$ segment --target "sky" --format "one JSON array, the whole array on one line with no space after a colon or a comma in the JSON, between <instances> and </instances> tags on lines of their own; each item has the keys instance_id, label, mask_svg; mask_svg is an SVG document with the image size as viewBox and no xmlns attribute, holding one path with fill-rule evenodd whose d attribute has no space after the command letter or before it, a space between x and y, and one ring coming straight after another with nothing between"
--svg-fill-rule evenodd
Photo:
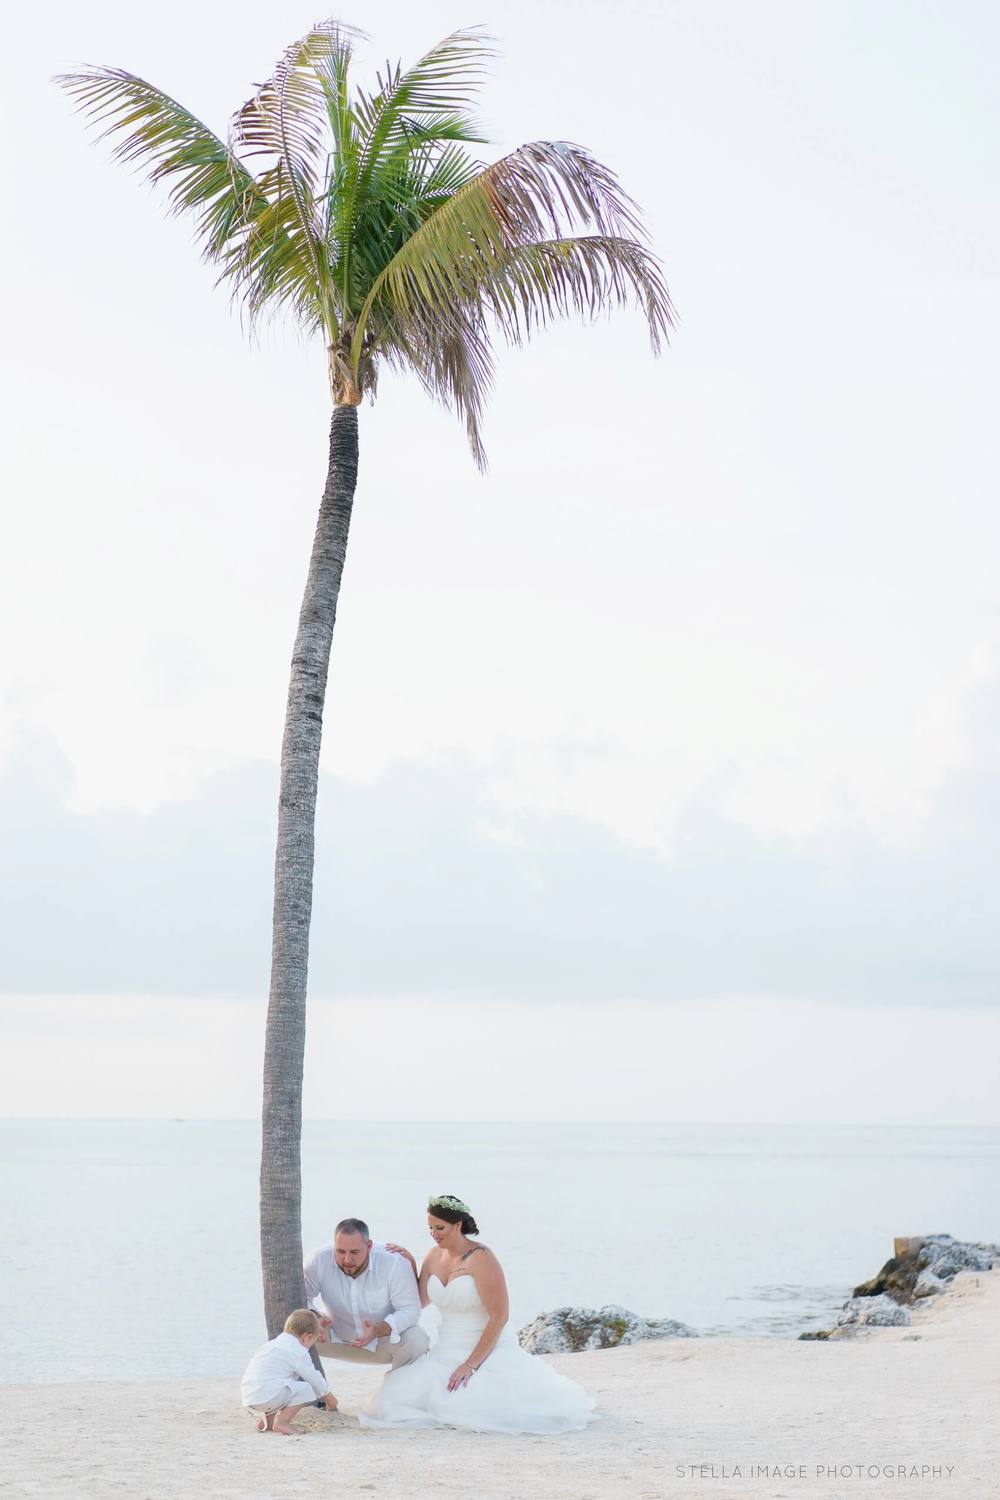
<instances>
[{"instance_id":1,"label":"sky","mask_svg":"<svg viewBox=\"0 0 1000 1500\"><path fill-rule=\"evenodd\" d=\"M574 139L615 169L642 209L680 317L670 348L654 362L639 314L548 330L525 350L502 353L484 430L491 471L477 475L458 421L391 377L361 413L360 477L331 667L320 794L306 1112L321 1117L440 1118L439 1076L474 1081L452 1103L466 1117L1000 1123L1000 904L993 875L1000 813L1000 617L995 348L1000 327L996 10L981 4L663 3L604 8L561 1L469 13L447 4L366 6L361 78L467 24L484 24L500 49L481 100L491 159L530 139ZM80 62L114 63L150 78L220 130L314 12L182 1L164 18L104 0L18 16L7 88L19 233L8 237L5 541L0 558L0 1006L5 1036L0 1108L11 1114L252 1115L256 1109L267 973L277 763L289 654L325 465L328 400L322 348L276 328L251 346L180 221L94 142L49 77Z\"/></svg>"}]
</instances>

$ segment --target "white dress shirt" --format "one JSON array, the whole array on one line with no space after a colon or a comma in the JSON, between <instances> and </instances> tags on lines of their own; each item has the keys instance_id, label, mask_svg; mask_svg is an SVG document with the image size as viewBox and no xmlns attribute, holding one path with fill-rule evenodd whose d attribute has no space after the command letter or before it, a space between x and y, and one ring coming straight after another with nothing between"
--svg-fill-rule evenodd
<instances>
[{"instance_id":1,"label":"white dress shirt","mask_svg":"<svg viewBox=\"0 0 1000 1500\"><path fill-rule=\"evenodd\" d=\"M421 1312L417 1282L409 1261L403 1255L387 1250L383 1244L373 1244L366 1270L354 1277L346 1275L336 1263L333 1245L327 1245L311 1253L305 1261L304 1270L307 1304L331 1319L330 1342L350 1343L362 1334L364 1319L375 1325L385 1321L390 1327L390 1342L397 1343L403 1333L417 1324ZM372 1340L367 1348L374 1348L378 1340Z\"/></svg>"},{"instance_id":2,"label":"white dress shirt","mask_svg":"<svg viewBox=\"0 0 1000 1500\"><path fill-rule=\"evenodd\" d=\"M269 1403L288 1383L296 1380L308 1382L319 1399L330 1390L326 1379L314 1366L309 1352L295 1335L283 1332L262 1346L253 1355L241 1382L242 1401L244 1406Z\"/></svg>"}]
</instances>

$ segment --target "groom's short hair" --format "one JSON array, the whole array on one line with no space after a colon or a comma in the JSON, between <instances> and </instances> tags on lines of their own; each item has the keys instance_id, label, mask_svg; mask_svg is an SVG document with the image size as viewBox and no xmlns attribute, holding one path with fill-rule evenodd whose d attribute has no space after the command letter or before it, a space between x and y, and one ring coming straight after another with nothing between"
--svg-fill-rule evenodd
<instances>
[{"instance_id":1,"label":"groom's short hair","mask_svg":"<svg viewBox=\"0 0 1000 1500\"><path fill-rule=\"evenodd\" d=\"M364 1221L354 1217L342 1219L335 1227L335 1237L341 1233L349 1235L361 1235L366 1241L370 1239L370 1234L368 1226Z\"/></svg>"}]
</instances>

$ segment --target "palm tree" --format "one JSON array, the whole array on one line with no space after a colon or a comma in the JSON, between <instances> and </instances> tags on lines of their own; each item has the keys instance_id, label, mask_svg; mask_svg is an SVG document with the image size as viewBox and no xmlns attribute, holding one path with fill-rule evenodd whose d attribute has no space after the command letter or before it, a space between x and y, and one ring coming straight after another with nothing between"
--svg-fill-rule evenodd
<instances>
[{"instance_id":1,"label":"palm tree","mask_svg":"<svg viewBox=\"0 0 1000 1500\"><path fill-rule=\"evenodd\" d=\"M303 1300L300 1163L301 1100L319 755L328 664L357 476L359 404L365 394L374 399L380 367L406 372L463 419L475 463L486 471L479 419L493 376L492 333L518 347L553 319L575 312L587 317L634 302L645 315L654 354L672 326L671 301L633 204L610 171L579 145L558 141L528 143L486 166L465 149L483 140L470 113L493 47L478 29L456 31L408 69L389 65L372 93L351 85L350 67L360 31L330 19L288 47L271 76L235 114L225 141L174 99L131 72L93 66L58 77L79 107L115 141L114 156L168 186L170 210L191 215L205 259L215 266L252 327L265 315L286 310L306 333L324 337L332 403L327 472L293 650L281 755L270 990L264 1069L260 1206L265 1311L269 1336Z\"/></svg>"}]
</instances>

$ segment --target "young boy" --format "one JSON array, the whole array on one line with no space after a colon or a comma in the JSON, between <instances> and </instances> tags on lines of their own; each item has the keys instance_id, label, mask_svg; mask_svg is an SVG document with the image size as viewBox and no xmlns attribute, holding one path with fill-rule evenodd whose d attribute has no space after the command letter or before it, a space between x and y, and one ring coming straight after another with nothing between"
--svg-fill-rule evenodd
<instances>
[{"instance_id":1,"label":"young boy","mask_svg":"<svg viewBox=\"0 0 1000 1500\"><path fill-rule=\"evenodd\" d=\"M257 1418L257 1431L288 1435L296 1435L290 1424L300 1410L320 1396L328 1410L336 1410L337 1402L321 1372L312 1363L309 1352L322 1329L318 1315L306 1308L291 1312L284 1325L284 1331L255 1352L242 1379L241 1388L243 1404Z\"/></svg>"}]
</instances>

